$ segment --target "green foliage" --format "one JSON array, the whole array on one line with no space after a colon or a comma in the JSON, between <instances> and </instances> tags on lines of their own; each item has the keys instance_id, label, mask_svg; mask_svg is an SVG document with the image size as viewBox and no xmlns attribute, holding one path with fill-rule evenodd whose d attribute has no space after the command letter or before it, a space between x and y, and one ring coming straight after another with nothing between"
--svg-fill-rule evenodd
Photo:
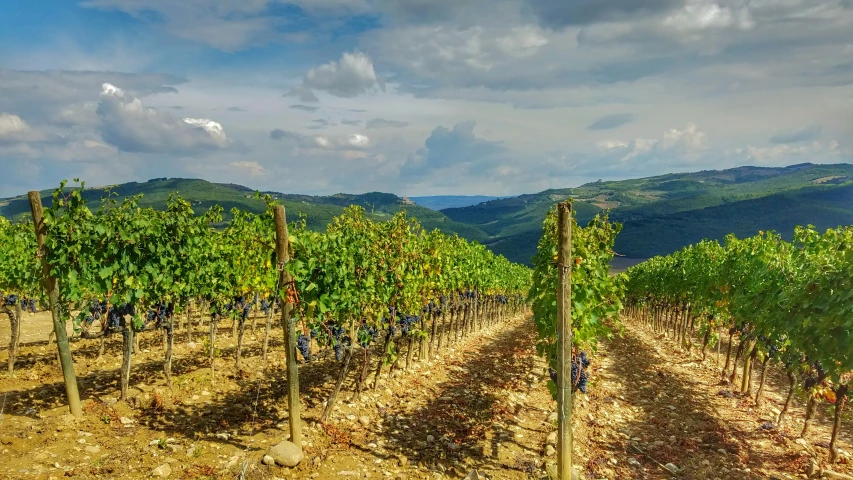
<instances>
[{"instance_id":1,"label":"green foliage","mask_svg":"<svg viewBox=\"0 0 853 480\"><path fill-rule=\"evenodd\" d=\"M623 288L621 277L609 275L609 264L614 255L612 247L621 227L618 223L611 223L606 216L596 216L582 229L572 215L571 316L574 346L580 348L596 348L598 337L611 335L613 322L618 320L618 315L622 307L621 299ZM558 267L557 263L558 245L558 217L556 208L552 208L544 220L537 254L534 258L533 283L527 298L532 304L539 340L536 350L548 359L551 367L556 369L557 351L557 303Z\"/></svg>"},{"instance_id":2,"label":"green foliage","mask_svg":"<svg viewBox=\"0 0 853 480\"><path fill-rule=\"evenodd\" d=\"M811 364L818 362L834 383L847 383L853 370L853 227L830 228L822 234L812 226L795 228L792 242L785 242L779 234L770 232L742 239L730 234L723 245L709 240L687 247L671 255L653 258L628 270L626 301L663 307L690 306L694 314L718 325L728 325L747 338L759 339L760 358L772 347L782 349L781 357L795 369L804 362Z\"/></svg>"},{"instance_id":3,"label":"green foliage","mask_svg":"<svg viewBox=\"0 0 853 480\"><path fill-rule=\"evenodd\" d=\"M0 294L15 294L25 298L40 299L44 297L41 283L42 267L37 255L37 247L34 227L31 222L12 223L0 217L0 272Z\"/></svg>"}]
</instances>

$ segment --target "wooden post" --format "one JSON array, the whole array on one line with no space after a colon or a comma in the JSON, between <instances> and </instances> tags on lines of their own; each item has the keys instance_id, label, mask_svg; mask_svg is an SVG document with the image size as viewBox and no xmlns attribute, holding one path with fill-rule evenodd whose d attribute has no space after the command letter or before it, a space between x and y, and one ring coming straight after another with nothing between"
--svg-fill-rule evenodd
<instances>
[{"instance_id":1,"label":"wooden post","mask_svg":"<svg viewBox=\"0 0 853 480\"><path fill-rule=\"evenodd\" d=\"M573 461L572 463L573 445L571 424L572 412L571 370L572 354L571 287L572 260L571 256L572 246L572 208L570 202L563 202L558 205L558 271L557 300L558 368L558 396L557 400L558 410L558 480L572 480Z\"/></svg>"},{"instance_id":2,"label":"wooden post","mask_svg":"<svg viewBox=\"0 0 853 480\"><path fill-rule=\"evenodd\" d=\"M291 437L290 441L302 449L302 444L298 370L296 354L297 345L296 330L291 318L292 304L288 303L286 295L280 298L281 306L281 322L284 328L287 371L289 421ZM283 205L275 206L274 215L276 234L276 250L278 262L280 291L287 291L291 280L289 273L284 269L284 265L290 260L289 253L289 243L285 209Z\"/></svg>"},{"instance_id":3,"label":"wooden post","mask_svg":"<svg viewBox=\"0 0 853 480\"><path fill-rule=\"evenodd\" d=\"M60 315L59 302L59 287L57 279L50 274L50 269L44 257L44 244L46 231L40 194L36 191L29 191L28 196L37 239L38 253L42 264L44 281L44 285L48 295L54 330L56 338L60 365L63 373L67 397L71 413L76 417L82 416L82 410L77 382L65 324Z\"/></svg>"}]
</instances>

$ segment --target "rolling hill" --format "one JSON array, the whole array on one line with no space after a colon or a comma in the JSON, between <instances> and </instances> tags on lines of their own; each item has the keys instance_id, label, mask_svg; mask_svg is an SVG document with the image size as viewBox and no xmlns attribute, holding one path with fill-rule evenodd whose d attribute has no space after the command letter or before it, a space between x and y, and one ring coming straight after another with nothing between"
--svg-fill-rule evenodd
<instances>
[{"instance_id":1,"label":"rolling hill","mask_svg":"<svg viewBox=\"0 0 853 480\"><path fill-rule=\"evenodd\" d=\"M315 196L262 191L279 199L287 209L289 221L293 221L305 214L308 227L317 230L323 229L350 204L364 207L370 217L376 220L387 219L404 208L410 216L418 219L424 227L430 230L437 228L449 234L455 233L470 240L486 242L490 237L477 227L451 220L442 213L418 205L392 194L375 192L358 195L342 194L327 196ZM230 209L235 208L258 212L265 208L263 202L254 198L254 190L244 186L233 184L218 184L198 179L160 178L142 182L132 182L109 187L118 200L138 194L143 194L139 205L164 210L169 194L176 192L191 202L196 213L204 212L215 204L225 208L226 220ZM0 215L14 220L29 214L28 198L24 195L19 197L0 199ZM92 209L97 208L106 191L105 187L86 188L84 196ZM53 190L40 191L43 203L47 206L51 204Z\"/></svg>"},{"instance_id":2,"label":"rolling hill","mask_svg":"<svg viewBox=\"0 0 853 480\"><path fill-rule=\"evenodd\" d=\"M411 201L418 205L435 210L440 210L448 208L457 208L470 206L489 201L508 197L500 197L477 195L460 195L456 196L430 196L408 197Z\"/></svg>"},{"instance_id":3,"label":"rolling hill","mask_svg":"<svg viewBox=\"0 0 853 480\"><path fill-rule=\"evenodd\" d=\"M575 188L555 189L507 198L498 198L462 207L447 208L437 211L396 195L378 192L317 196L268 192L286 205L291 221L305 214L309 228L321 230L348 205L360 205L376 220L386 219L402 209L429 229L438 228L445 232L480 242L513 261L528 263L535 252L544 216L554 204L572 197L578 221L584 224L597 214L609 212L610 218L623 223L623 228L615 246L626 265L654 255L665 254L706 238L722 240L726 234L753 235L759 230L776 230L789 239L795 225L812 224L821 229L853 223L853 164L822 165L799 164L786 167L740 167L726 170L673 174L620 181L594 182ZM132 182L110 187L119 199L143 193L140 205L163 209L170 193L177 192L190 201L199 214L217 203L227 211L234 207L259 212L265 207L254 197L254 190L241 185L213 183L197 179L160 178L142 182ZM0 199L0 216L19 218L30 213L26 196ZM460 204L480 199L473 196L441 196L425 202ZM84 196L96 206L106 189L99 187L85 190ZM44 204L50 204L52 191L42 191Z\"/></svg>"},{"instance_id":4,"label":"rolling hill","mask_svg":"<svg viewBox=\"0 0 853 480\"><path fill-rule=\"evenodd\" d=\"M541 228L541 219L553 204L566 198L573 198L579 222L585 223L596 214L609 211L610 218L625 224L616 244L616 251L630 258L643 258L668 253L705 238L722 240L729 231L741 236L754 234L759 230L776 230L789 238L795 225L813 224L821 229L853 222L853 164L819 165L806 163L784 167L741 167L725 170L675 174L621 181L595 182L571 189L548 190L540 193L486 202L475 206L441 210L453 220L478 226L490 236L489 247L515 261L528 262L535 252Z\"/></svg>"}]
</instances>

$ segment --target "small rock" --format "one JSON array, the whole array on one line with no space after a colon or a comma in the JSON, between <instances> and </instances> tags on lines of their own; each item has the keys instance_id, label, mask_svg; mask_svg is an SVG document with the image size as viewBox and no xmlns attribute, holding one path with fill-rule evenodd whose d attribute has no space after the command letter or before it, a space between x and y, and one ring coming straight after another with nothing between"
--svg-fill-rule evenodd
<instances>
[{"instance_id":1,"label":"small rock","mask_svg":"<svg viewBox=\"0 0 853 480\"><path fill-rule=\"evenodd\" d=\"M485 477L482 475L476 470L473 470L467 475L466 480L485 480Z\"/></svg>"},{"instance_id":2,"label":"small rock","mask_svg":"<svg viewBox=\"0 0 853 480\"><path fill-rule=\"evenodd\" d=\"M272 457L276 464L288 467L294 467L300 463L304 457L304 454L299 446L289 441L285 440L274 446L269 448L268 455Z\"/></svg>"},{"instance_id":3,"label":"small rock","mask_svg":"<svg viewBox=\"0 0 853 480\"><path fill-rule=\"evenodd\" d=\"M813 460L812 460L808 468L807 472L809 477L815 476L819 471L820 469L818 463Z\"/></svg>"},{"instance_id":4,"label":"small rock","mask_svg":"<svg viewBox=\"0 0 853 480\"><path fill-rule=\"evenodd\" d=\"M556 445L557 441L557 432L555 431L548 434L546 441L546 444L552 445Z\"/></svg>"},{"instance_id":5,"label":"small rock","mask_svg":"<svg viewBox=\"0 0 853 480\"><path fill-rule=\"evenodd\" d=\"M675 465L671 463L668 463L663 467L672 473L675 474L679 472L679 468Z\"/></svg>"},{"instance_id":6,"label":"small rock","mask_svg":"<svg viewBox=\"0 0 853 480\"><path fill-rule=\"evenodd\" d=\"M555 448L551 445L547 445L545 451L545 456L548 457L554 456L556 452Z\"/></svg>"},{"instance_id":7,"label":"small rock","mask_svg":"<svg viewBox=\"0 0 853 480\"><path fill-rule=\"evenodd\" d=\"M352 421L353 421L357 419L356 415L350 414L345 417L349 420Z\"/></svg>"},{"instance_id":8,"label":"small rock","mask_svg":"<svg viewBox=\"0 0 853 480\"><path fill-rule=\"evenodd\" d=\"M362 425L367 426L370 424L371 420L368 416L360 416L358 420Z\"/></svg>"},{"instance_id":9,"label":"small rock","mask_svg":"<svg viewBox=\"0 0 853 480\"><path fill-rule=\"evenodd\" d=\"M721 454L727 454L727 451L725 449L721 448L717 449L717 452Z\"/></svg>"},{"instance_id":10,"label":"small rock","mask_svg":"<svg viewBox=\"0 0 853 480\"><path fill-rule=\"evenodd\" d=\"M426 440L428 443L434 442L435 438L433 435L427 435Z\"/></svg>"},{"instance_id":11,"label":"small rock","mask_svg":"<svg viewBox=\"0 0 853 480\"><path fill-rule=\"evenodd\" d=\"M130 418L126 417L122 416L124 417L120 417L120 423L123 425L131 425L135 423L135 420L134 420Z\"/></svg>"},{"instance_id":12,"label":"small rock","mask_svg":"<svg viewBox=\"0 0 853 480\"><path fill-rule=\"evenodd\" d=\"M209 392L205 390L204 389L201 393L202 396L209 396L211 395L210 392Z\"/></svg>"},{"instance_id":13,"label":"small rock","mask_svg":"<svg viewBox=\"0 0 853 480\"><path fill-rule=\"evenodd\" d=\"M214 436L218 439L226 441L229 440L230 436L228 433L218 433Z\"/></svg>"},{"instance_id":14,"label":"small rock","mask_svg":"<svg viewBox=\"0 0 853 480\"><path fill-rule=\"evenodd\" d=\"M642 469L642 465L637 459L632 457L628 459L627 463L631 466L635 468Z\"/></svg>"},{"instance_id":15,"label":"small rock","mask_svg":"<svg viewBox=\"0 0 853 480\"><path fill-rule=\"evenodd\" d=\"M264 455L262 462L264 465L271 466L276 464L275 460L272 456L268 455Z\"/></svg>"},{"instance_id":16,"label":"small rock","mask_svg":"<svg viewBox=\"0 0 853 480\"><path fill-rule=\"evenodd\" d=\"M152 476L161 478L165 478L170 476L172 472L171 468L169 464L164 464L154 469L151 473Z\"/></svg>"},{"instance_id":17,"label":"small rock","mask_svg":"<svg viewBox=\"0 0 853 480\"><path fill-rule=\"evenodd\" d=\"M96 446L86 446L85 449L86 452L90 454L96 454L100 453L100 447Z\"/></svg>"}]
</instances>

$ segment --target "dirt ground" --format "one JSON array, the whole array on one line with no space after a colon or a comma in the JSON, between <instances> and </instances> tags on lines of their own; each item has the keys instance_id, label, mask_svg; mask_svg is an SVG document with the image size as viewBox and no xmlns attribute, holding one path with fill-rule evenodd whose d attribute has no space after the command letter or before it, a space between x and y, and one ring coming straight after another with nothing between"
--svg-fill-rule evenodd
<instances>
[{"instance_id":1,"label":"dirt ground","mask_svg":"<svg viewBox=\"0 0 853 480\"><path fill-rule=\"evenodd\" d=\"M174 388L167 390L162 372L162 336L154 331L142 337L142 351L135 355L129 403L117 401L121 342L118 336L107 341L107 353L98 359L99 340L84 340L71 343L86 415L77 421L68 414L54 348L45 342L51 324L47 313L24 317L24 342L15 377L0 376L0 479L102 478L106 479L149 478L169 467L169 478L191 479L360 478L428 479L463 478L474 470L489 479L546 479L546 464L554 462L555 405L547 389L545 365L535 354L535 333L529 319L521 318L479 332L448 348L431 361L419 362L389 377L385 367L377 389L368 389L356 400L352 380L345 385L330 423L320 423L324 402L334 384L338 364L331 357L300 366L305 460L295 469L265 466L260 462L267 448L289 437L281 331L274 334L270 359L265 364L260 355L261 330L247 334L242 370L234 367L235 342L224 322L216 340L221 352L213 383L203 346L204 326L194 333L194 342L188 342L185 330L177 331L173 364ZM831 411L825 404L807 440L797 440L804 409L799 401L784 427L770 430L760 429L782 405L785 381L772 369L764 407L757 410L749 399L719 395L730 387L720 384L713 354L703 364L696 353L679 352L670 341L629 323L623 335L602 343L594 356L589 395L577 397L574 410L575 464L590 479L804 479L809 468L826 466ZM853 475L850 419L842 432L843 463L831 469ZM8 326L0 331L0 346L8 342ZM367 379L372 386L374 356ZM359 358L353 369L362 372ZM666 471L669 462L679 470Z\"/></svg>"}]
</instances>

